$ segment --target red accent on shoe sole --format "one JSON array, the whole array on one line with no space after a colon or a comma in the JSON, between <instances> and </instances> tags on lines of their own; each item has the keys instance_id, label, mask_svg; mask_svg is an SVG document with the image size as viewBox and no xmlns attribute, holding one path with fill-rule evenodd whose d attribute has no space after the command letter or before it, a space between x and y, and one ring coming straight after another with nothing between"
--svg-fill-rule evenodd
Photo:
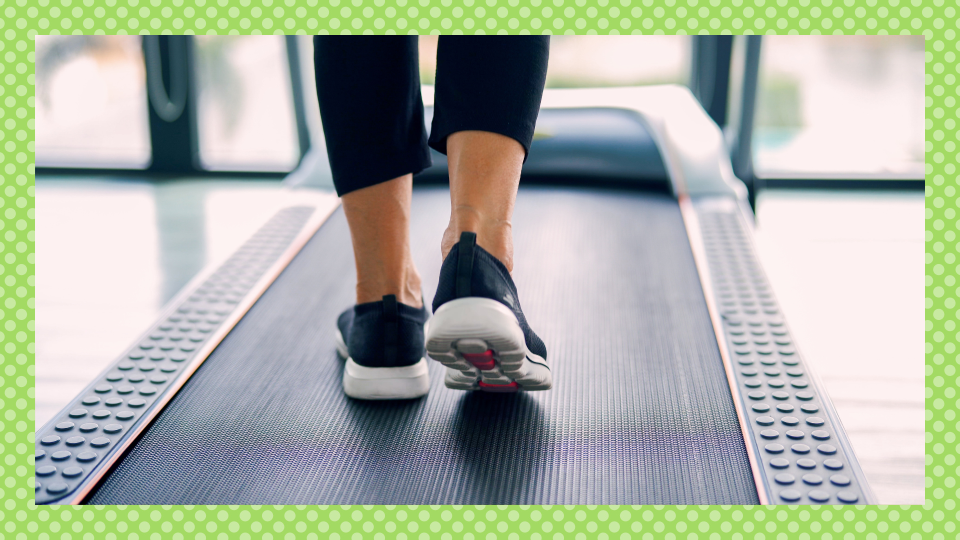
<instances>
[{"instance_id":1,"label":"red accent on shoe sole","mask_svg":"<svg viewBox=\"0 0 960 540\"><path fill-rule=\"evenodd\" d=\"M516 392L520 389L518 384L515 380L509 384L505 385L499 385L486 383L482 381L478 382L480 388L485 391L490 392L494 392L507 393Z\"/></svg>"},{"instance_id":2,"label":"red accent on shoe sole","mask_svg":"<svg viewBox=\"0 0 960 540\"><path fill-rule=\"evenodd\" d=\"M496 364L494 357L494 353L492 350L488 350L483 353L476 354L464 353L462 355L464 359L480 370L490 370L494 368Z\"/></svg>"}]
</instances>

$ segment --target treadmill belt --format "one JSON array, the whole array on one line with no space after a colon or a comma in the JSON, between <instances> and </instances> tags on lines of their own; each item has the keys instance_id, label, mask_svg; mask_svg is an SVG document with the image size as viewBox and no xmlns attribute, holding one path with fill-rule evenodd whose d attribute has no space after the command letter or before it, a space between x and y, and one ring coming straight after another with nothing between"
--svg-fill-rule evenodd
<instances>
[{"instance_id":1,"label":"treadmill belt","mask_svg":"<svg viewBox=\"0 0 960 540\"><path fill-rule=\"evenodd\" d=\"M449 390L443 386L444 367L430 360L431 391L424 399L402 402L362 402L345 397L341 387L343 364L334 349L335 319L354 299L355 276L349 234L342 210L337 210L209 358L87 501L94 504L758 504L758 498L717 345L677 202L667 195L615 191L521 188L514 217L515 277L528 321L545 342L554 373L554 389L545 392L489 394ZM441 262L439 244L449 216L449 192L444 188L417 188L413 200L412 242L427 304L431 302Z\"/></svg>"}]
</instances>

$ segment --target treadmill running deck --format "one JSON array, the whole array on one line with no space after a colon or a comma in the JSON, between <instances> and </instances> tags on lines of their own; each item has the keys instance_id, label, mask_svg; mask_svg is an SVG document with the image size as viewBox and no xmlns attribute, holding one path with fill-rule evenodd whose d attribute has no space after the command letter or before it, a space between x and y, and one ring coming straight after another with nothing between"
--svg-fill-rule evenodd
<instances>
[{"instance_id":1,"label":"treadmill running deck","mask_svg":"<svg viewBox=\"0 0 960 540\"><path fill-rule=\"evenodd\" d=\"M424 399L406 402L363 402L346 398L341 387L343 365L334 348L335 319L352 301L355 282L349 235L342 211L336 212L211 355L87 502L98 504L571 504L756 504L758 498L720 355L677 202L667 195L612 191L524 188L518 197L514 223L516 259L514 275L526 315L547 346L556 386L551 391L510 395L469 393L444 388L442 366L430 361L431 391ZM430 304L441 262L439 242L450 213L447 189L417 189L414 194L412 239L426 302Z\"/></svg>"}]
</instances>

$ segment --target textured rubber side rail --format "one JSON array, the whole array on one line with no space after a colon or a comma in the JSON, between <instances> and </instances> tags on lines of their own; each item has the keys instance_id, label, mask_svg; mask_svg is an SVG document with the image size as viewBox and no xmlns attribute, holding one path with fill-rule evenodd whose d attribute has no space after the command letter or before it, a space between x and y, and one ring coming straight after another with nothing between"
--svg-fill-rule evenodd
<instances>
[{"instance_id":1,"label":"textured rubber side rail","mask_svg":"<svg viewBox=\"0 0 960 540\"><path fill-rule=\"evenodd\" d=\"M758 501L739 424L677 202L669 196L632 192L521 187L514 218L516 281L525 315L547 345L555 386L544 392L493 394L446 389L442 364L429 362L431 385L429 395L415 400L372 402L347 398L342 389L344 362L335 352L336 316L354 303L355 278L349 231L342 212L336 211L207 360L87 501L94 504L754 504ZM441 266L440 241L449 218L448 189L414 189L411 217L411 247L423 283L424 301L430 305Z\"/></svg>"},{"instance_id":2,"label":"textured rubber side rail","mask_svg":"<svg viewBox=\"0 0 960 540\"><path fill-rule=\"evenodd\" d=\"M753 454L758 462L762 488L772 504L871 504L875 501L835 411L820 383L803 360L756 255L750 228L734 199L705 198L691 202L709 272L709 284L704 288L711 293L718 324L734 382L733 393L739 400Z\"/></svg>"},{"instance_id":3,"label":"textured rubber side rail","mask_svg":"<svg viewBox=\"0 0 960 540\"><path fill-rule=\"evenodd\" d=\"M157 414L229 331L326 217L321 210L309 206L283 208L221 265L195 278L165 309L158 321L106 370L102 373L64 409L35 434L35 494L37 504L79 502L115 460Z\"/></svg>"}]
</instances>

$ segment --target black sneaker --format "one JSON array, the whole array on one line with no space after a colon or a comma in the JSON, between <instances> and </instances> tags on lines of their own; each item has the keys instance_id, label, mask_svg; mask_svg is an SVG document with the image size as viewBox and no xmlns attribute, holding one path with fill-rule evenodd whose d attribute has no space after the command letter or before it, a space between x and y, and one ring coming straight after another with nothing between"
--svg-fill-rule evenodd
<instances>
[{"instance_id":1,"label":"black sneaker","mask_svg":"<svg viewBox=\"0 0 960 540\"><path fill-rule=\"evenodd\" d=\"M397 302L395 295L386 295L382 301L358 304L342 313L337 320L337 351L346 361L343 377L343 387L346 394L352 398L373 400L418 398L424 395L429 391L428 367L424 355L424 341L423 326L429 316L425 306L419 309Z\"/></svg>"},{"instance_id":2,"label":"black sneaker","mask_svg":"<svg viewBox=\"0 0 960 540\"><path fill-rule=\"evenodd\" d=\"M520 390L546 390L552 386L551 372L546 360L546 348L542 341L530 328L522 312L515 285L507 269L498 259L476 244L476 233L463 232L459 242L452 249L442 264L437 292L433 304L434 315L426 327L426 349L429 356L448 367L445 382L448 388L497 392L514 392Z\"/></svg>"}]
</instances>

